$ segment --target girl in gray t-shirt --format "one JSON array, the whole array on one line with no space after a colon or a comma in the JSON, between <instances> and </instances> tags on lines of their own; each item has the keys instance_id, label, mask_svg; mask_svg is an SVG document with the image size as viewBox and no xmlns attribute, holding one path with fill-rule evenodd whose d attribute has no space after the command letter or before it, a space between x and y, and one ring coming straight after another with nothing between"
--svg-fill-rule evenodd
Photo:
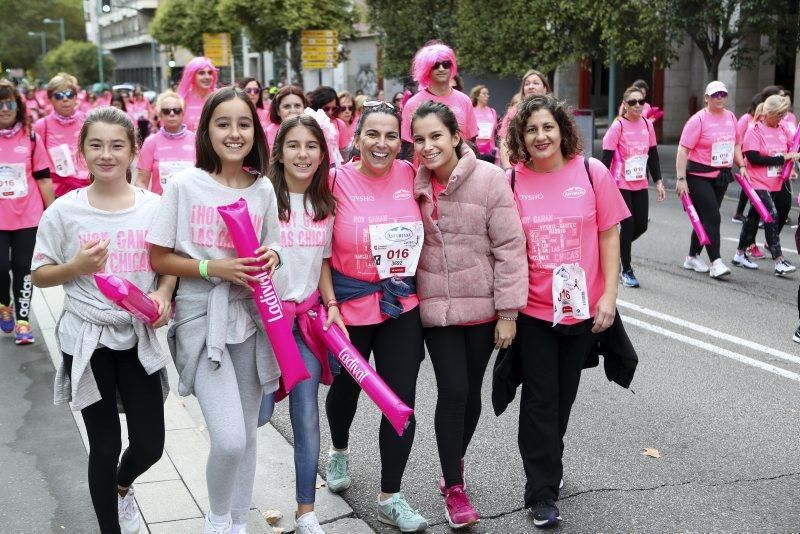
<instances>
[{"instance_id":1,"label":"girl in gray t-shirt","mask_svg":"<svg viewBox=\"0 0 800 534\"><path fill-rule=\"evenodd\" d=\"M125 113L115 108L105 107L91 111L80 131L79 149L88 167L92 184L85 188L71 191L58 199L45 211L38 228L32 268L33 283L38 287L62 286L65 294L64 309L56 329L56 337L64 358L55 378L55 399L57 404L71 400L72 409L81 411L89 441L89 489L101 532L137 532L143 528L131 484L162 456L165 436L163 403L169 391L165 367L169 360L156 341L154 329L166 324L171 314L170 300L176 284L173 276L158 277L150 266L145 234L160 200L151 192L130 186L128 172L136 147L133 125ZM106 272L126 279L147 293L158 305L160 316L155 325L146 324L112 305L100 292L92 275L97 272ZM125 411L130 445L120 459L121 442L117 395Z\"/></svg>"}]
</instances>

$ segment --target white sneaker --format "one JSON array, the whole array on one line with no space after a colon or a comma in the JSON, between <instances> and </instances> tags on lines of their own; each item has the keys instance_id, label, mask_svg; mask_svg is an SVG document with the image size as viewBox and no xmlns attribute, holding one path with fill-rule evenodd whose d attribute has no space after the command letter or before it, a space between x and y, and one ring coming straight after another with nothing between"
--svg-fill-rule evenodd
<instances>
[{"instance_id":1,"label":"white sneaker","mask_svg":"<svg viewBox=\"0 0 800 534\"><path fill-rule=\"evenodd\" d=\"M118 514L120 527L122 534L138 534L142 529L141 517L138 506L135 500L135 493L132 485L128 490L124 498L118 495Z\"/></svg>"},{"instance_id":2,"label":"white sneaker","mask_svg":"<svg viewBox=\"0 0 800 534\"><path fill-rule=\"evenodd\" d=\"M217 526L210 521L208 513L205 518L204 534L231 534L231 529L232 525L230 520L229 522L223 526Z\"/></svg>"},{"instance_id":3,"label":"white sneaker","mask_svg":"<svg viewBox=\"0 0 800 534\"><path fill-rule=\"evenodd\" d=\"M245 524L232 524L231 529L231 534L247 534L247 525Z\"/></svg>"},{"instance_id":4,"label":"white sneaker","mask_svg":"<svg viewBox=\"0 0 800 534\"><path fill-rule=\"evenodd\" d=\"M325 534L318 521L316 514L312 511L304 514L295 520L295 534Z\"/></svg>"},{"instance_id":5,"label":"white sneaker","mask_svg":"<svg viewBox=\"0 0 800 534\"><path fill-rule=\"evenodd\" d=\"M782 259L775 263L775 267L774 272L776 276L780 276L792 273L796 271L796 267L786 260Z\"/></svg>"},{"instance_id":6,"label":"white sneaker","mask_svg":"<svg viewBox=\"0 0 800 534\"><path fill-rule=\"evenodd\" d=\"M709 272L709 275L713 278L719 278L723 276L730 275L731 271L724 263L720 257L712 262Z\"/></svg>"},{"instance_id":7,"label":"white sneaker","mask_svg":"<svg viewBox=\"0 0 800 534\"><path fill-rule=\"evenodd\" d=\"M749 269L758 269L758 265L749 259L746 254L741 253L737 252L732 260L733 265Z\"/></svg>"},{"instance_id":8,"label":"white sneaker","mask_svg":"<svg viewBox=\"0 0 800 534\"><path fill-rule=\"evenodd\" d=\"M697 256L687 256L683 264L683 268L689 270L693 270L699 273L705 273L709 272L709 268L703 260Z\"/></svg>"}]
</instances>

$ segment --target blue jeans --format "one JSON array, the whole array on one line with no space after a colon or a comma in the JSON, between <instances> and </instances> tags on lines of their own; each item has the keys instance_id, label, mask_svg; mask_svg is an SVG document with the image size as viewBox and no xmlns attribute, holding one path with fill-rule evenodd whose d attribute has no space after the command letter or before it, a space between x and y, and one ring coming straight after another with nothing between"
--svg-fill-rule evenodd
<instances>
[{"instance_id":1,"label":"blue jeans","mask_svg":"<svg viewBox=\"0 0 800 534\"><path fill-rule=\"evenodd\" d=\"M293 334L307 369L311 377L295 385L289 394L290 416L294 438L294 457L296 480L296 499L298 504L314 504L315 500L317 470L320 447L319 413L318 406L318 389L321 372L320 363L302 339L299 332L295 327ZM259 427L269 421L273 413L275 404L274 393L263 395L259 418Z\"/></svg>"}]
</instances>

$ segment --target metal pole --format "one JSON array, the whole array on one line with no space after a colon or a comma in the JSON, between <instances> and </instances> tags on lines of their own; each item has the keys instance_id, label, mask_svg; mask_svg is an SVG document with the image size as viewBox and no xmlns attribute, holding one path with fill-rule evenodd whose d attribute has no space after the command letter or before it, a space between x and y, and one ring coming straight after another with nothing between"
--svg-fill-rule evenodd
<instances>
[{"instance_id":1,"label":"metal pole","mask_svg":"<svg viewBox=\"0 0 800 534\"><path fill-rule=\"evenodd\" d=\"M101 13L100 8L100 0L95 0L96 27L97 35L98 59L99 78L99 82L101 85L101 92L102 90L102 86L104 83L104 75L103 52L102 36L100 27L99 18Z\"/></svg>"},{"instance_id":2,"label":"metal pole","mask_svg":"<svg viewBox=\"0 0 800 534\"><path fill-rule=\"evenodd\" d=\"M61 43L63 44L65 41L65 23L64 18L60 18L59 20L60 30Z\"/></svg>"},{"instance_id":3,"label":"metal pole","mask_svg":"<svg viewBox=\"0 0 800 534\"><path fill-rule=\"evenodd\" d=\"M616 87L617 67L614 56L614 47L612 46L610 54L611 54L610 60L609 73L608 104L608 124L610 126L616 116L617 111L616 106L616 100L615 95Z\"/></svg>"},{"instance_id":4,"label":"metal pole","mask_svg":"<svg viewBox=\"0 0 800 534\"><path fill-rule=\"evenodd\" d=\"M151 36L151 51L152 73L152 81L153 89L161 93L161 81L158 76L157 61L157 51L156 53L157 42Z\"/></svg>"}]
</instances>

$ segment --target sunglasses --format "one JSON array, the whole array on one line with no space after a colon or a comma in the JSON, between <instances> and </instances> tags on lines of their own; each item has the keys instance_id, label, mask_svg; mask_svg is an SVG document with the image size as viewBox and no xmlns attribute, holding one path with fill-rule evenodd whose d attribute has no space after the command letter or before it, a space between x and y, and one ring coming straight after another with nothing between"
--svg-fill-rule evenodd
<instances>
[{"instance_id":1,"label":"sunglasses","mask_svg":"<svg viewBox=\"0 0 800 534\"><path fill-rule=\"evenodd\" d=\"M66 91L59 91L53 93L53 98L58 101L64 100L65 99L70 100L76 97L76 93L70 89Z\"/></svg>"},{"instance_id":2,"label":"sunglasses","mask_svg":"<svg viewBox=\"0 0 800 534\"><path fill-rule=\"evenodd\" d=\"M645 99L630 99L626 101L627 106L632 106L639 104L638 105L642 106L646 103Z\"/></svg>"},{"instance_id":3,"label":"sunglasses","mask_svg":"<svg viewBox=\"0 0 800 534\"><path fill-rule=\"evenodd\" d=\"M262 90L257 88L249 88L245 89L246 93L254 95L256 95L262 92Z\"/></svg>"},{"instance_id":4,"label":"sunglasses","mask_svg":"<svg viewBox=\"0 0 800 534\"><path fill-rule=\"evenodd\" d=\"M444 60L446 61L439 61L434 64L432 68L432 70L436 70L440 68L440 67L449 70L452 66L452 62L448 60Z\"/></svg>"},{"instance_id":5,"label":"sunglasses","mask_svg":"<svg viewBox=\"0 0 800 534\"><path fill-rule=\"evenodd\" d=\"M321 108L325 113L330 115L331 114L338 112L340 108L336 106L325 106Z\"/></svg>"},{"instance_id":6,"label":"sunglasses","mask_svg":"<svg viewBox=\"0 0 800 534\"><path fill-rule=\"evenodd\" d=\"M354 107L355 106L349 105L343 105L345 106L340 106L339 110L342 111L353 111Z\"/></svg>"},{"instance_id":7,"label":"sunglasses","mask_svg":"<svg viewBox=\"0 0 800 534\"><path fill-rule=\"evenodd\" d=\"M726 98L728 95L728 93L724 91L718 91L708 96L713 99L722 98Z\"/></svg>"},{"instance_id":8,"label":"sunglasses","mask_svg":"<svg viewBox=\"0 0 800 534\"><path fill-rule=\"evenodd\" d=\"M379 101L368 101L363 104L363 107L367 108L368 107L374 107L383 105L387 106L393 110L395 110L395 108L391 103Z\"/></svg>"},{"instance_id":9,"label":"sunglasses","mask_svg":"<svg viewBox=\"0 0 800 534\"><path fill-rule=\"evenodd\" d=\"M13 100L9 100L11 101L0 101L0 110L7 109L10 111L13 111L17 109L17 102Z\"/></svg>"},{"instance_id":10,"label":"sunglasses","mask_svg":"<svg viewBox=\"0 0 800 534\"><path fill-rule=\"evenodd\" d=\"M162 108L161 110L161 114L164 115L179 115L183 113L183 109L179 107L175 108Z\"/></svg>"}]
</instances>

